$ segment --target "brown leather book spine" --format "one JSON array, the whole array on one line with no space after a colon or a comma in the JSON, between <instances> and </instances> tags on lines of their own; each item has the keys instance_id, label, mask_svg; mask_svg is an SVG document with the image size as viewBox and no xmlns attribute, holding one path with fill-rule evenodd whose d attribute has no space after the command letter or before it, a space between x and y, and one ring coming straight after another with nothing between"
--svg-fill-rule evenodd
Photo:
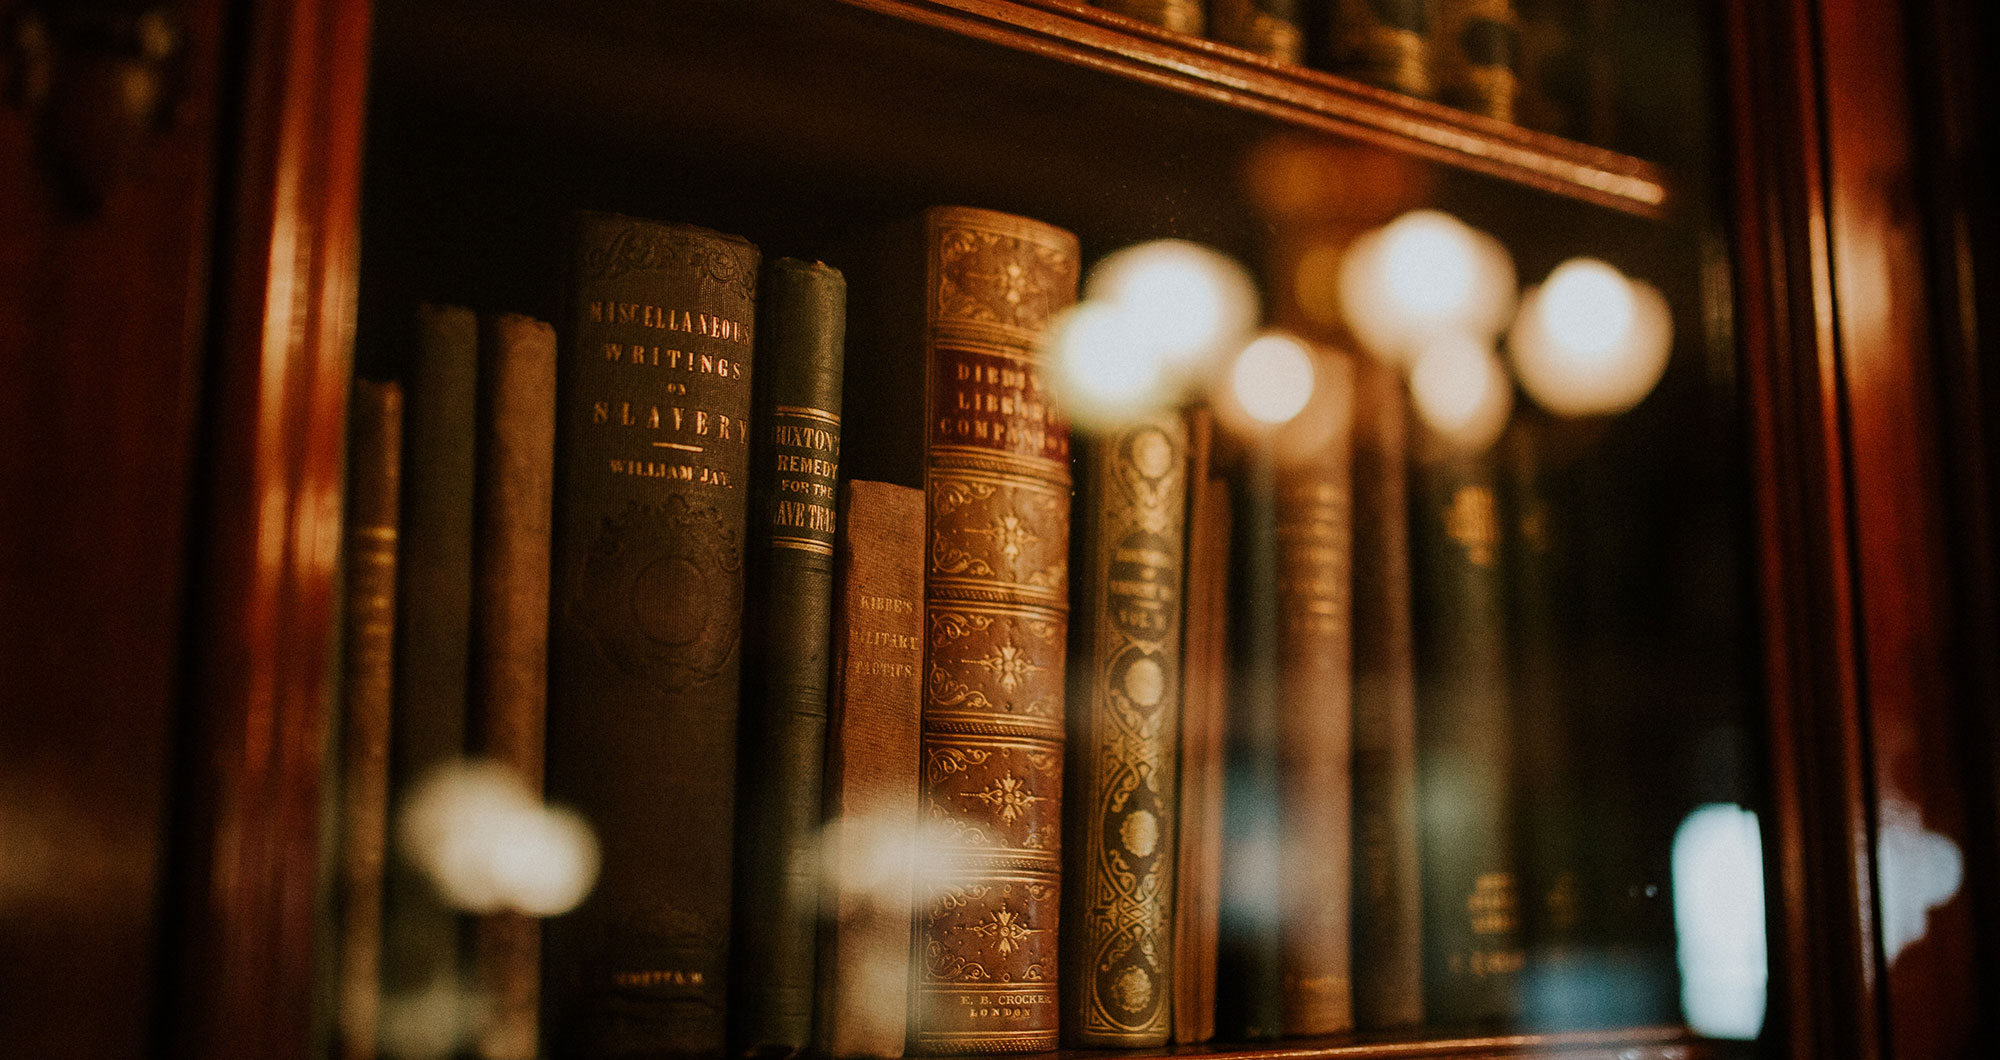
<instances>
[{"instance_id":1,"label":"brown leather book spine","mask_svg":"<svg viewBox=\"0 0 2000 1060\"><path fill-rule=\"evenodd\" d=\"M879 482L851 480L842 487L836 567L830 705L826 773L826 885L822 891L817 1036L818 1046L833 1057L895 1058L904 1055L912 952L911 855L917 831L919 728L922 695L924 506L922 490Z\"/></svg>"},{"instance_id":2,"label":"brown leather book spine","mask_svg":"<svg viewBox=\"0 0 2000 1060\"><path fill-rule=\"evenodd\" d=\"M754 298L759 252L744 240L697 228L589 212L577 219L571 316L560 353L547 765L549 794L581 812L598 831L602 868L595 890L580 908L544 925L544 1011L558 1056L713 1056L723 1049L732 852Z\"/></svg>"},{"instance_id":3,"label":"brown leather book spine","mask_svg":"<svg viewBox=\"0 0 2000 1060\"><path fill-rule=\"evenodd\" d=\"M1055 1048L1058 1029L1057 979L1070 479L1068 431L1043 382L1035 343L1052 315L1074 302L1079 270L1078 245L1068 231L989 209L942 207L926 212L921 229L925 282L905 295L923 303L921 358L926 373L922 438L928 519L922 835L917 884L919 962L912 1001L911 1046L922 1052L1026 1052Z\"/></svg>"},{"instance_id":4,"label":"brown leather book spine","mask_svg":"<svg viewBox=\"0 0 2000 1060\"><path fill-rule=\"evenodd\" d=\"M479 754L512 770L535 792L542 789L544 763L557 336L549 324L516 314L497 314L480 318L480 396L475 508L472 747ZM488 1005L474 1048L481 1060L531 1060L539 1054L540 923L519 911L502 911L482 916L474 926L474 978Z\"/></svg>"},{"instance_id":5,"label":"brown leather book spine","mask_svg":"<svg viewBox=\"0 0 2000 1060\"><path fill-rule=\"evenodd\" d=\"M1514 122L1518 84L1516 69L1518 14L1513 0L1436 0L1432 18L1437 81L1441 98L1457 107L1503 121Z\"/></svg>"},{"instance_id":6,"label":"brown leather book spine","mask_svg":"<svg viewBox=\"0 0 2000 1060\"><path fill-rule=\"evenodd\" d=\"M1203 0L1096 0L1096 6L1175 31L1199 36L1205 28L1206 16Z\"/></svg>"},{"instance_id":7,"label":"brown leather book spine","mask_svg":"<svg viewBox=\"0 0 2000 1060\"><path fill-rule=\"evenodd\" d=\"M1354 783L1353 962L1362 972L1354 982L1356 1024L1363 1030L1411 1026L1423 1022L1422 903L1418 849L1417 721L1414 640L1410 590L1409 500L1404 390L1400 372L1373 360L1358 363L1354 463L1353 467Z\"/></svg>"},{"instance_id":8,"label":"brown leather book spine","mask_svg":"<svg viewBox=\"0 0 2000 1060\"><path fill-rule=\"evenodd\" d=\"M387 829L400 465L403 395L397 383L356 380L352 404L348 480L345 664L345 709L342 728L337 1055L341 1060L371 1060L375 1057L381 993L380 971L384 868Z\"/></svg>"},{"instance_id":9,"label":"brown leather book spine","mask_svg":"<svg viewBox=\"0 0 2000 1060\"><path fill-rule=\"evenodd\" d=\"M1281 62L1296 63L1301 61L1304 51L1304 37L1299 24L1296 0L1211 0L1208 23L1209 36L1216 40L1242 48Z\"/></svg>"},{"instance_id":10,"label":"brown leather book spine","mask_svg":"<svg viewBox=\"0 0 2000 1060\"><path fill-rule=\"evenodd\" d=\"M1073 1045L1135 1047L1165 1045L1171 1029L1174 900L1179 813L1177 784L1181 679L1181 632L1187 480L1185 419L1169 410L1091 439L1079 462L1082 474L1073 523L1077 554L1070 671L1068 765L1064 802L1068 817L1062 970L1064 1037Z\"/></svg>"},{"instance_id":11,"label":"brown leather book spine","mask_svg":"<svg viewBox=\"0 0 2000 1060\"><path fill-rule=\"evenodd\" d=\"M1277 476L1278 756L1281 883L1281 982L1283 1034L1290 1036L1335 1034L1353 1027L1349 927L1351 804L1351 436L1338 430L1321 448L1296 465L1281 467ZM1338 386L1351 387L1351 364L1345 356L1321 357L1319 370L1350 375Z\"/></svg>"},{"instance_id":12,"label":"brown leather book spine","mask_svg":"<svg viewBox=\"0 0 2000 1060\"><path fill-rule=\"evenodd\" d=\"M1332 20L1332 50L1336 71L1411 96L1429 97L1434 91L1430 41L1428 35L1428 0L1334 0Z\"/></svg>"},{"instance_id":13,"label":"brown leather book spine","mask_svg":"<svg viewBox=\"0 0 2000 1060\"><path fill-rule=\"evenodd\" d=\"M1217 962L1222 874L1222 799L1227 669L1227 574L1230 532L1230 507L1227 483L1213 474L1213 421L1206 409L1197 408L1189 416L1189 496L1183 631L1183 664L1178 859L1174 906L1173 977L1173 1041L1198 1044L1214 1037Z\"/></svg>"}]
</instances>

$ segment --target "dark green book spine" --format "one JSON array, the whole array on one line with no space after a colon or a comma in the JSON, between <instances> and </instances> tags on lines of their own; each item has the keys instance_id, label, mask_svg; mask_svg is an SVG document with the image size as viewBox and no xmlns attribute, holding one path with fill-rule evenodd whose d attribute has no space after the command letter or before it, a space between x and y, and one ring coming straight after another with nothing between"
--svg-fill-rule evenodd
<instances>
[{"instance_id":1,"label":"dark green book spine","mask_svg":"<svg viewBox=\"0 0 2000 1060\"><path fill-rule=\"evenodd\" d=\"M1514 743L1508 691L1507 616L1495 464L1491 454L1449 453L1425 439L1413 474L1411 535L1415 574L1419 708L1419 770L1427 1017L1432 1027L1506 1024L1517 1017L1523 963L1512 770Z\"/></svg>"},{"instance_id":2,"label":"dark green book spine","mask_svg":"<svg viewBox=\"0 0 2000 1060\"><path fill-rule=\"evenodd\" d=\"M598 885L580 908L544 926L544 999L557 1057L713 1056L724 1050L745 530L747 513L753 319L758 251L744 240L697 228L588 212L577 219L571 311L559 353L547 781L550 798L576 807L598 831L602 864Z\"/></svg>"},{"instance_id":3,"label":"dark green book spine","mask_svg":"<svg viewBox=\"0 0 2000 1060\"><path fill-rule=\"evenodd\" d=\"M1278 795L1278 594L1276 485L1269 452L1248 453L1236 482L1229 638L1232 680L1227 719L1224 813L1223 888L1218 966L1216 1030L1220 1038L1269 1039L1282 1033L1282 982L1280 814Z\"/></svg>"},{"instance_id":4,"label":"dark green book spine","mask_svg":"<svg viewBox=\"0 0 2000 1060\"><path fill-rule=\"evenodd\" d=\"M737 934L731 1012L735 1049L745 1055L790 1055L809 1044L814 1000L816 920L819 888L817 845L825 754L846 290L843 274L827 265L785 258L767 266L759 298L759 351L751 467L750 594L746 612L746 660L740 754Z\"/></svg>"},{"instance_id":5,"label":"dark green book spine","mask_svg":"<svg viewBox=\"0 0 2000 1060\"><path fill-rule=\"evenodd\" d=\"M417 311L414 355L407 367L393 718L390 766L393 790L402 795L432 770L465 754L471 655L477 381L477 320L471 309L423 304ZM397 853L403 842L392 815L383 961L383 989L392 995L457 986L462 956L461 922L409 859Z\"/></svg>"}]
</instances>

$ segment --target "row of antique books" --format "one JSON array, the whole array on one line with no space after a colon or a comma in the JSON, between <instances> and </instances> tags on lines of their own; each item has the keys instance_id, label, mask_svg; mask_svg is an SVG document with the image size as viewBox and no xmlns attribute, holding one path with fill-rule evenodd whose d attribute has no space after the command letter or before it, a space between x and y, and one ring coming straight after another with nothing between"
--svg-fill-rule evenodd
<instances>
[{"instance_id":1,"label":"row of antique books","mask_svg":"<svg viewBox=\"0 0 2000 1060\"><path fill-rule=\"evenodd\" d=\"M1612 67L1609 50L1614 0L1094 0L1096 6L1183 33L1202 35L1285 62L1311 64L1411 96L1442 101L1476 113L1546 131L1604 142L1609 138Z\"/></svg>"},{"instance_id":2,"label":"row of antique books","mask_svg":"<svg viewBox=\"0 0 2000 1060\"><path fill-rule=\"evenodd\" d=\"M1535 908L1576 911L1576 838L1522 882L1509 701L1509 582L1540 578L1502 505L1503 460L1431 453L1406 433L1395 375L1329 357L1358 387L1354 427L1303 458L1280 462L1216 433L1203 410L1160 412L1074 438L1047 388L1036 338L1078 292L1077 240L1054 226L990 210L937 207L834 266L761 256L751 243L696 227L592 213L577 216L562 329L516 315L424 306L405 379L357 385L352 435L340 970L343 1056L426 1055L553 1056L972 1053L1336 1034L1358 1028L1491 1025L1519 1017ZM596 831L602 870L581 905L541 921L500 901L473 922L404 849L418 827L390 814L391 790L468 753L502 762ZM391 1023L436 984L469 983L479 1016L429 1053Z\"/></svg>"}]
</instances>

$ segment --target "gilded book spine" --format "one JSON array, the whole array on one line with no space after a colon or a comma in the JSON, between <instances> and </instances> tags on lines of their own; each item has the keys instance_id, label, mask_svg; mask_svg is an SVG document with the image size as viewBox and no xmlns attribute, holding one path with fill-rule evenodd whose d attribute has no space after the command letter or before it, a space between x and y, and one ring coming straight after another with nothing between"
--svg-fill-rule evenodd
<instances>
[{"instance_id":1,"label":"gilded book spine","mask_svg":"<svg viewBox=\"0 0 2000 1060\"><path fill-rule=\"evenodd\" d=\"M1172 30L1193 35L1202 34L1206 20L1203 0L1095 0L1097 6Z\"/></svg>"},{"instance_id":2,"label":"gilded book spine","mask_svg":"<svg viewBox=\"0 0 2000 1060\"><path fill-rule=\"evenodd\" d=\"M830 266L785 258L769 263L759 295L760 333L752 471L751 561L742 728L736 943L731 1013L735 1051L747 1055L796 1053L810 1043L819 880L817 849L826 745L829 643L832 609L845 307L845 278Z\"/></svg>"},{"instance_id":3,"label":"gilded book spine","mask_svg":"<svg viewBox=\"0 0 2000 1060\"><path fill-rule=\"evenodd\" d=\"M1422 911L1418 846L1417 703L1410 584L1411 570L1404 386L1396 370L1365 359L1357 368L1356 435L1353 472L1354 524L1353 614L1354 620L1354 966L1365 971L1354 981L1356 1024L1364 1029L1410 1026L1423 1022Z\"/></svg>"},{"instance_id":4,"label":"gilded book spine","mask_svg":"<svg viewBox=\"0 0 2000 1060\"><path fill-rule=\"evenodd\" d=\"M1078 1046L1154 1046L1166 1044L1171 1024L1178 789L1183 555L1187 494L1187 426L1178 412L1169 410L1092 440L1080 462L1084 473L1076 515L1078 574L1070 667L1067 880L1062 947L1063 1016L1067 1039Z\"/></svg>"},{"instance_id":5,"label":"gilded book spine","mask_svg":"<svg viewBox=\"0 0 2000 1060\"><path fill-rule=\"evenodd\" d=\"M1428 0L1333 0L1333 55L1337 71L1408 95L1426 97L1434 93L1430 41L1428 37Z\"/></svg>"},{"instance_id":6,"label":"gilded book spine","mask_svg":"<svg viewBox=\"0 0 2000 1060\"><path fill-rule=\"evenodd\" d=\"M1514 121L1517 90L1516 60L1518 21L1514 0L1435 0L1434 18L1437 77L1441 98L1461 108L1503 121Z\"/></svg>"},{"instance_id":7,"label":"gilded book spine","mask_svg":"<svg viewBox=\"0 0 2000 1060\"><path fill-rule=\"evenodd\" d=\"M597 885L582 907L545 925L544 1008L560 1056L710 1056L724 1049L726 961L731 902L734 778L750 423L753 310L759 253L748 242L702 229L591 212L577 219L571 316L559 364L547 787L553 797L576 807L598 830L602 865Z\"/></svg>"},{"instance_id":8,"label":"gilded book spine","mask_svg":"<svg viewBox=\"0 0 2000 1060\"><path fill-rule=\"evenodd\" d=\"M388 811L388 759L390 738L397 559L398 499L403 398L398 384L356 381L350 435L345 678L346 705L342 736L342 805L339 938L338 1056L343 1060L371 1060L375 1057L379 1011L383 881Z\"/></svg>"},{"instance_id":9,"label":"gilded book spine","mask_svg":"<svg viewBox=\"0 0 2000 1060\"><path fill-rule=\"evenodd\" d=\"M1212 38L1259 54L1281 62L1296 63L1302 60L1304 38L1299 24L1296 0L1210 0L1209 34Z\"/></svg>"},{"instance_id":10,"label":"gilded book spine","mask_svg":"<svg viewBox=\"0 0 2000 1060\"><path fill-rule=\"evenodd\" d=\"M1350 437L1337 432L1318 452L1278 473L1276 508L1278 639L1278 769L1280 829L1283 1033L1289 1036L1333 1034L1353 1027L1349 930L1351 802ZM1345 371L1345 358L1322 358L1322 371Z\"/></svg>"},{"instance_id":11,"label":"gilded book spine","mask_svg":"<svg viewBox=\"0 0 2000 1060\"><path fill-rule=\"evenodd\" d=\"M879 482L850 480L843 488L836 580L831 703L825 781L829 878L823 891L817 1040L831 1057L895 1058L904 1055L911 966L911 852L917 834L919 723L922 695L924 506L922 490Z\"/></svg>"},{"instance_id":12,"label":"gilded book spine","mask_svg":"<svg viewBox=\"0 0 2000 1060\"><path fill-rule=\"evenodd\" d=\"M1058 1028L1057 970L1070 484L1068 431L1045 387L1035 345L1050 317L1075 299L1080 259L1074 236L1052 226L988 210L937 207L925 215L922 231L927 276L921 291L927 383L923 428L928 525L922 823L924 852L917 881L919 959L912 1002L911 1046L928 1052L1025 1052L1055 1048Z\"/></svg>"},{"instance_id":13,"label":"gilded book spine","mask_svg":"<svg viewBox=\"0 0 2000 1060\"><path fill-rule=\"evenodd\" d=\"M498 314L480 319L480 396L475 516L474 641L472 743L479 753L515 772L535 792L543 783L557 339L550 324L513 314ZM475 979L489 1005L475 1049L481 1060L533 1060L539 1053L540 924L524 912L508 910L482 916L474 928Z\"/></svg>"},{"instance_id":14,"label":"gilded book spine","mask_svg":"<svg viewBox=\"0 0 2000 1060\"><path fill-rule=\"evenodd\" d=\"M1183 674L1178 855L1175 899L1173 1037L1179 1043L1202 1043L1215 1035L1217 949L1222 881L1222 796L1227 672L1227 567L1231 534L1228 484L1212 470L1212 419L1206 409L1195 409L1189 420L1189 492L1183 636Z\"/></svg>"},{"instance_id":15,"label":"gilded book spine","mask_svg":"<svg viewBox=\"0 0 2000 1060\"><path fill-rule=\"evenodd\" d=\"M1513 728L1508 695L1507 619L1501 559L1501 527L1491 455L1442 452L1431 444L1414 477L1412 527L1419 615L1417 647L1420 715L1420 775L1427 1018L1434 1027L1508 1022L1519 1014L1519 986L1525 961L1519 905L1519 881L1514 855Z\"/></svg>"}]
</instances>

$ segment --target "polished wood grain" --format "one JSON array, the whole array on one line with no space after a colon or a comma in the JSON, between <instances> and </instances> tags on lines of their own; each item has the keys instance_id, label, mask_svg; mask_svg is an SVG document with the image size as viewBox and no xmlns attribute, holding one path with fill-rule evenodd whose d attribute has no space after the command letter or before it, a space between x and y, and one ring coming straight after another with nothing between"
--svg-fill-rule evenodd
<instances>
[{"instance_id":1,"label":"polished wood grain","mask_svg":"<svg viewBox=\"0 0 2000 1060\"><path fill-rule=\"evenodd\" d=\"M187 532L194 478L220 90L222 3L194 0L179 6L186 70L164 128L137 143L126 177L89 216L77 216L38 153L29 116L9 102L0 104L0 465L0 767L0 1050L8 1056L120 1058L147 1055L161 998L157 974L165 943L159 899L167 873L171 754L179 704ZM11 27L19 4L0 4L0 20Z\"/></svg>"},{"instance_id":2,"label":"polished wood grain","mask_svg":"<svg viewBox=\"0 0 2000 1060\"><path fill-rule=\"evenodd\" d=\"M180 943L168 977L176 990L167 1017L173 1055L211 1060L307 1055L312 1013L318 862L337 572L341 543L343 434L354 316L359 162L370 8L364 0L250 4L236 171L217 279L221 286L212 342L216 368L206 443L207 486L197 561L202 580L192 651L194 695L178 847Z\"/></svg>"},{"instance_id":3,"label":"polished wood grain","mask_svg":"<svg viewBox=\"0 0 2000 1060\"><path fill-rule=\"evenodd\" d=\"M1419 1037L1406 1033L1383 1033L1244 1044L1213 1043L1152 1049L1115 1051L1072 1049L1047 1054L1056 1060L1195 1060L1202 1057L1218 1060L1477 1060L1508 1057L1545 1057L1569 1060L1723 1060L1749 1054L1746 1045L1693 1038L1683 1027L1645 1027L1600 1031Z\"/></svg>"}]
</instances>

